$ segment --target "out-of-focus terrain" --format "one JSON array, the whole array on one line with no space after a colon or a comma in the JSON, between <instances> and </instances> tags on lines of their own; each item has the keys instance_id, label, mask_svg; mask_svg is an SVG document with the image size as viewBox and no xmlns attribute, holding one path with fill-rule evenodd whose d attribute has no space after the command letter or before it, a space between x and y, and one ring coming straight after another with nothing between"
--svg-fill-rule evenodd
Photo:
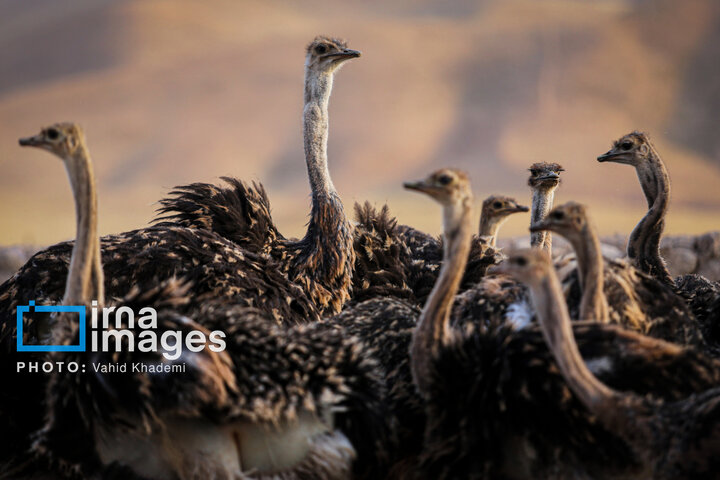
<instances>
[{"instance_id":1,"label":"out-of-focus terrain","mask_svg":"<svg viewBox=\"0 0 720 480\"><path fill-rule=\"evenodd\" d=\"M85 127L99 182L101 233L110 233L144 226L152 216L156 200L175 184L216 180L221 174L261 180L268 189L277 222L286 235L300 234L308 215L308 192L301 142L303 48L317 32L345 37L364 54L339 72L331 104L330 168L337 188L348 206L354 201L388 202L400 221L434 232L440 230L439 213L430 200L400 189L401 182L447 164L469 170L478 200L490 193L511 194L527 202L526 169L534 161L557 161L567 168L555 201L575 200L588 203L602 234L628 233L646 209L633 169L594 161L614 139L635 128L650 132L670 171L674 191L666 230L672 234L695 234L720 228L720 140L717 111L720 106L720 3L713 0L601 0L403 1L329 2L138 0L119 2L106 0L32 1L0 0L0 207L0 244L48 244L74 236L73 203L61 163L44 152L18 148L17 139L57 120L75 120ZM505 236L524 235L529 217L517 215L502 229Z\"/></svg>"}]
</instances>

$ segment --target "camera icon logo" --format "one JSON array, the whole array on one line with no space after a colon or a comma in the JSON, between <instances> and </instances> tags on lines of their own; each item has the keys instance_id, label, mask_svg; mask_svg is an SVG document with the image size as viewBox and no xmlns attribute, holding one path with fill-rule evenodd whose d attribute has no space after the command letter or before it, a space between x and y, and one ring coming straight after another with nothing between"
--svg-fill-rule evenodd
<instances>
[{"instance_id":1,"label":"camera icon logo","mask_svg":"<svg viewBox=\"0 0 720 480\"><path fill-rule=\"evenodd\" d=\"M17 352L82 352L86 351L86 338L85 334L86 324L86 306L36 306L34 301L29 301L27 305L18 305L17 310ZM25 312L30 312L32 311L43 313L51 313L55 312L60 313L77 313L79 318L79 345L24 345L23 340L23 317Z\"/></svg>"}]
</instances>

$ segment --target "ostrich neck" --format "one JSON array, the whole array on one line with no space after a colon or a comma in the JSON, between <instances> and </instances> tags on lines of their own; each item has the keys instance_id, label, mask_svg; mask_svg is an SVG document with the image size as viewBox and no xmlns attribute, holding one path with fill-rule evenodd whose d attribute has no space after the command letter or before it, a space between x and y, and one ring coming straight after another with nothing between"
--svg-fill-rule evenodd
<instances>
[{"instance_id":1,"label":"ostrich neck","mask_svg":"<svg viewBox=\"0 0 720 480\"><path fill-rule=\"evenodd\" d=\"M89 304L91 300L96 299L100 305L104 300L102 267L100 262L99 241L97 230L97 200L93 168L87 150L81 145L65 163L75 202L76 218L76 239L73 247L63 304L68 305Z\"/></svg>"},{"instance_id":2,"label":"ostrich neck","mask_svg":"<svg viewBox=\"0 0 720 480\"><path fill-rule=\"evenodd\" d=\"M654 440L652 431L642 428L647 420L653 420L647 417L648 412L642 397L613 390L595 377L585 364L577 346L567 308L557 276L552 272L537 284L529 285L533 302L547 343L555 358L561 373L569 387L590 412L596 416L610 432L615 432L622 436L633 446L640 446L641 451Z\"/></svg>"},{"instance_id":3,"label":"ostrich neck","mask_svg":"<svg viewBox=\"0 0 720 480\"><path fill-rule=\"evenodd\" d=\"M329 307L331 312L337 313L350 295L351 278L354 266L353 229L346 216L343 205L329 175L327 153L328 131L328 106L333 80L333 73L322 73L306 70L303 120L304 146L308 174L312 195L311 216L305 237L298 242L293 241L291 246L299 251L288 266L291 279L305 285L308 294L322 311Z\"/></svg>"},{"instance_id":4,"label":"ostrich neck","mask_svg":"<svg viewBox=\"0 0 720 480\"><path fill-rule=\"evenodd\" d=\"M489 244L494 247L495 246L498 232L503 223L508 219L508 216L496 216L483 213L480 220L479 231L479 236L487 239Z\"/></svg>"},{"instance_id":5,"label":"ostrich neck","mask_svg":"<svg viewBox=\"0 0 720 480\"><path fill-rule=\"evenodd\" d=\"M655 151L652 149L648 159L636 166L636 172L642 188L648 203L648 211L633 230L628 241L627 253L629 258L637 268L657 278L667 284L675 285L660 254L660 241L664 228L664 218L668 210L670 191L669 176L663 163Z\"/></svg>"},{"instance_id":6,"label":"ostrich neck","mask_svg":"<svg viewBox=\"0 0 720 480\"><path fill-rule=\"evenodd\" d=\"M592 225L587 223L581 231L569 238L576 254L580 284L582 288L582 297L580 307L580 320L592 320L602 323L609 323L609 317L607 300L603 292L604 282L603 260L599 239Z\"/></svg>"},{"instance_id":7,"label":"ostrich neck","mask_svg":"<svg viewBox=\"0 0 720 480\"><path fill-rule=\"evenodd\" d=\"M529 285L533 304L541 324L545 338L556 360L562 374L571 389L591 412L602 419L607 413L608 407L613 405L618 399L618 395L612 390L597 379L588 369L581 356L575 340L568 312L557 276L551 273L539 282Z\"/></svg>"},{"instance_id":8,"label":"ostrich neck","mask_svg":"<svg viewBox=\"0 0 720 480\"><path fill-rule=\"evenodd\" d=\"M444 207L443 235L446 240L441 271L421 313L418 325L413 336L411 348L411 361L413 377L420 392L426 395L432 382L431 366L440 349L450 338L449 318L454 297L457 292L463 276L471 243L471 199L466 199L463 203Z\"/></svg>"},{"instance_id":9,"label":"ostrich neck","mask_svg":"<svg viewBox=\"0 0 720 480\"><path fill-rule=\"evenodd\" d=\"M304 115L304 145L307 168L312 192L314 197L318 195L336 195L335 189L329 174L327 154L328 130L328 107L334 76L330 73L316 73L308 71L306 75Z\"/></svg>"},{"instance_id":10,"label":"ostrich neck","mask_svg":"<svg viewBox=\"0 0 720 480\"><path fill-rule=\"evenodd\" d=\"M533 191L531 215L531 225L538 223L544 219L552 208L554 199L554 188L535 188ZM531 233L531 246L540 248L551 254L551 245L552 241L550 232L546 231L540 231Z\"/></svg>"}]
</instances>

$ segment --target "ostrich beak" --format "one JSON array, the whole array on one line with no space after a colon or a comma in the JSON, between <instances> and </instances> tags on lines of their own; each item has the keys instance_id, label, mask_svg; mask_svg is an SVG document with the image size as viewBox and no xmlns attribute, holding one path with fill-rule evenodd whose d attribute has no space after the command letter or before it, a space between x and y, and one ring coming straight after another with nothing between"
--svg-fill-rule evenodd
<instances>
[{"instance_id":1,"label":"ostrich beak","mask_svg":"<svg viewBox=\"0 0 720 480\"><path fill-rule=\"evenodd\" d=\"M44 139L42 134L38 134L30 137L24 137L19 139L19 146L31 146L38 147L44 143Z\"/></svg>"},{"instance_id":2,"label":"ostrich beak","mask_svg":"<svg viewBox=\"0 0 720 480\"><path fill-rule=\"evenodd\" d=\"M413 182L404 182L403 185L404 188L409 190L413 190L425 193L429 192L429 186L423 181L417 181Z\"/></svg>"},{"instance_id":3,"label":"ostrich beak","mask_svg":"<svg viewBox=\"0 0 720 480\"><path fill-rule=\"evenodd\" d=\"M549 172L547 174L537 178L537 180L552 180L559 179L560 177L558 173L554 172Z\"/></svg>"},{"instance_id":4,"label":"ostrich beak","mask_svg":"<svg viewBox=\"0 0 720 480\"><path fill-rule=\"evenodd\" d=\"M511 208L511 213L529 212L529 207L521 205L516 205L512 210Z\"/></svg>"},{"instance_id":5,"label":"ostrich beak","mask_svg":"<svg viewBox=\"0 0 720 480\"><path fill-rule=\"evenodd\" d=\"M328 56L331 57L338 57L342 59L348 59L357 58L361 56L361 52L357 50L349 49L344 49L343 51L329 54Z\"/></svg>"},{"instance_id":6,"label":"ostrich beak","mask_svg":"<svg viewBox=\"0 0 720 480\"><path fill-rule=\"evenodd\" d=\"M610 161L615 157L620 155L612 150L611 150L597 157L597 161L599 162L603 162Z\"/></svg>"}]
</instances>

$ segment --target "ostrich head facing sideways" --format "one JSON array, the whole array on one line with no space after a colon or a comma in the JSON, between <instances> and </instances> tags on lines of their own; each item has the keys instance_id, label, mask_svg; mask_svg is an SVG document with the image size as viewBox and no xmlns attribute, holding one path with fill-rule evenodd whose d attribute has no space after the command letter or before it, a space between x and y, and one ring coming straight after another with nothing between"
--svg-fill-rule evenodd
<instances>
[{"instance_id":1,"label":"ostrich head facing sideways","mask_svg":"<svg viewBox=\"0 0 720 480\"><path fill-rule=\"evenodd\" d=\"M664 220L668 209L670 197L670 182L667 170L658 153L650 141L647 133L631 132L617 140L609 151L597 157L598 162L611 162L629 165L634 167L648 204L648 211L633 230L628 241L627 254L635 267L655 277L672 288L675 284L659 252L660 239L664 230Z\"/></svg>"},{"instance_id":2,"label":"ostrich head facing sideways","mask_svg":"<svg viewBox=\"0 0 720 480\"><path fill-rule=\"evenodd\" d=\"M479 236L487 238L491 245L495 246L498 231L500 227L512 214L526 212L530 211L527 206L519 205L514 198L498 195L491 195L484 200L482 206L479 229Z\"/></svg>"},{"instance_id":3,"label":"ostrich head facing sideways","mask_svg":"<svg viewBox=\"0 0 720 480\"><path fill-rule=\"evenodd\" d=\"M644 161L648 160L651 154L652 147L649 141L647 134L639 132L632 132L613 142L613 147L607 152L597 157L598 162L612 162L630 165L636 167Z\"/></svg>"},{"instance_id":4,"label":"ostrich head facing sideways","mask_svg":"<svg viewBox=\"0 0 720 480\"><path fill-rule=\"evenodd\" d=\"M84 140L84 135L81 128L77 124L66 122L62 122L42 129L41 132L33 136L19 139L20 146L31 146L45 150L59 157L70 167L73 162L74 156L77 150L83 146Z\"/></svg>"}]
</instances>

